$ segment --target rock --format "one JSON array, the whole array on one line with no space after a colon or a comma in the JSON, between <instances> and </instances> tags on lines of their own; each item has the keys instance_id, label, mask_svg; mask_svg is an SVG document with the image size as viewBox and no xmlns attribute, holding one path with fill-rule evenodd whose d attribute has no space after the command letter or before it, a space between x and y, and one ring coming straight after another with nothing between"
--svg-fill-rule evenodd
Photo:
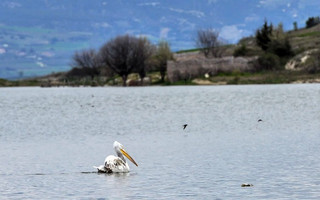
<instances>
[{"instance_id":1,"label":"rock","mask_svg":"<svg viewBox=\"0 0 320 200\"><path fill-rule=\"evenodd\" d=\"M305 69L307 60L316 53L319 52L319 49L314 49L303 52L297 55L293 58L289 60L285 66L285 69L288 70L296 71L300 71Z\"/></svg>"}]
</instances>

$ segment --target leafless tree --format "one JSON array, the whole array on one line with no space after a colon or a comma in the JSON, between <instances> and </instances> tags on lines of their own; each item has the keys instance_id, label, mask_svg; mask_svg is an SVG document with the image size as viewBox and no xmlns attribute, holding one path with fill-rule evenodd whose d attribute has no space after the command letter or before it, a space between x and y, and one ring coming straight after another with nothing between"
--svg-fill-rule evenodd
<instances>
[{"instance_id":1,"label":"leafless tree","mask_svg":"<svg viewBox=\"0 0 320 200\"><path fill-rule=\"evenodd\" d=\"M76 52L73 57L73 62L71 63L71 67L73 68L77 68L81 71L82 71L83 76L90 76L93 81L94 77L94 76L99 75L100 70L100 66L101 66L97 57L97 53L92 49L88 49L90 50L84 50L80 52Z\"/></svg>"},{"instance_id":2,"label":"leafless tree","mask_svg":"<svg viewBox=\"0 0 320 200\"><path fill-rule=\"evenodd\" d=\"M126 86L127 77L131 72L132 71L134 66L131 65L133 57L133 43L134 37L127 35L123 35L125 36L119 36L113 39L112 39L105 44L104 44L100 50L100 56L103 62L122 78L123 82L123 86Z\"/></svg>"},{"instance_id":3,"label":"leafless tree","mask_svg":"<svg viewBox=\"0 0 320 200\"><path fill-rule=\"evenodd\" d=\"M124 36L119 36L107 42L100 50L100 57L103 63L104 63L120 76L122 77L123 82L123 86L126 86L127 77L131 72L135 71L139 73L140 77L144 77L146 73L145 68L145 62L147 58L151 55L148 49L150 44L148 40L143 38L137 38L133 36L127 35L122 35Z\"/></svg>"},{"instance_id":4,"label":"leafless tree","mask_svg":"<svg viewBox=\"0 0 320 200\"><path fill-rule=\"evenodd\" d=\"M136 38L138 39L134 41L134 59L132 63L134 65L134 69L133 70L139 74L141 81L141 85L143 85L143 80L148 70L147 66L147 62L148 60L154 52L155 48L154 47L148 39L144 37L139 37L141 38Z\"/></svg>"},{"instance_id":5,"label":"leafless tree","mask_svg":"<svg viewBox=\"0 0 320 200\"><path fill-rule=\"evenodd\" d=\"M201 29L197 31L196 46L204 53L205 57L209 57L210 55L214 57L220 57L221 55L220 50L221 42L219 39L219 32L209 28L210 29Z\"/></svg>"}]
</instances>

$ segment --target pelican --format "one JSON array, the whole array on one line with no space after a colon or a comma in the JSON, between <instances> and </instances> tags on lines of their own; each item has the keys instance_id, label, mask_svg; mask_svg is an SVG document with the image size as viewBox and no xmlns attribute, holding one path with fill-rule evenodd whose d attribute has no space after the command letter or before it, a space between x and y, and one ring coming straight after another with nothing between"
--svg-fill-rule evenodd
<instances>
[{"instance_id":1,"label":"pelican","mask_svg":"<svg viewBox=\"0 0 320 200\"><path fill-rule=\"evenodd\" d=\"M124 149L123 145L116 141L113 143L113 147L117 155L118 156L111 155L107 156L104 162L104 165L100 165L99 167L93 166L95 168L99 171L97 172L108 173L114 173L112 172L119 173L126 173L130 171L130 170L129 166L124 157L125 156L126 157L133 163L137 166L139 165L134 161L134 160Z\"/></svg>"}]
</instances>

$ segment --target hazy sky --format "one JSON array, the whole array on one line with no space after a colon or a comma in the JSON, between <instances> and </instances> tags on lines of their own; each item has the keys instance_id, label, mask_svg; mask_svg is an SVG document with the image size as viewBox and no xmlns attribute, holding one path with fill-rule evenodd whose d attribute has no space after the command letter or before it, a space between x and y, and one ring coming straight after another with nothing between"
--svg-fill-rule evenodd
<instances>
[{"instance_id":1,"label":"hazy sky","mask_svg":"<svg viewBox=\"0 0 320 200\"><path fill-rule=\"evenodd\" d=\"M213 28L219 31L222 38L232 43L237 42L241 37L252 35L257 28L262 25L264 18L276 25L280 22L284 23L284 28L288 30L292 29L294 20L297 22L299 27L303 27L308 17L313 16L319 16L320 0L161 0L157 1L139 0L41 0L16 0L8 1L5 0L0 2L2 13L0 17L2 24L21 26L35 26L66 31L92 32L93 35L107 39L116 35L128 33L148 36L151 40L156 41L161 38L169 40L172 44L174 49L192 48L194 45L194 40L196 30L202 28Z\"/></svg>"}]
</instances>

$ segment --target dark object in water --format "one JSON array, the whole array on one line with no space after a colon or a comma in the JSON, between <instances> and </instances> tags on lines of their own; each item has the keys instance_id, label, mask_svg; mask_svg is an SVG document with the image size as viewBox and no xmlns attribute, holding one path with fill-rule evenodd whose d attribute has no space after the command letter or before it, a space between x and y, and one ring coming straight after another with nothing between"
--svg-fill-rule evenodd
<instances>
[{"instance_id":1,"label":"dark object in water","mask_svg":"<svg viewBox=\"0 0 320 200\"><path fill-rule=\"evenodd\" d=\"M252 184L245 183L240 186L242 187L252 187L254 185Z\"/></svg>"},{"instance_id":2,"label":"dark object in water","mask_svg":"<svg viewBox=\"0 0 320 200\"><path fill-rule=\"evenodd\" d=\"M186 128L188 124L184 124L183 126L183 130Z\"/></svg>"},{"instance_id":3,"label":"dark object in water","mask_svg":"<svg viewBox=\"0 0 320 200\"><path fill-rule=\"evenodd\" d=\"M112 173L112 170L109 168L104 167L106 168L102 169L98 169L98 173Z\"/></svg>"}]
</instances>

